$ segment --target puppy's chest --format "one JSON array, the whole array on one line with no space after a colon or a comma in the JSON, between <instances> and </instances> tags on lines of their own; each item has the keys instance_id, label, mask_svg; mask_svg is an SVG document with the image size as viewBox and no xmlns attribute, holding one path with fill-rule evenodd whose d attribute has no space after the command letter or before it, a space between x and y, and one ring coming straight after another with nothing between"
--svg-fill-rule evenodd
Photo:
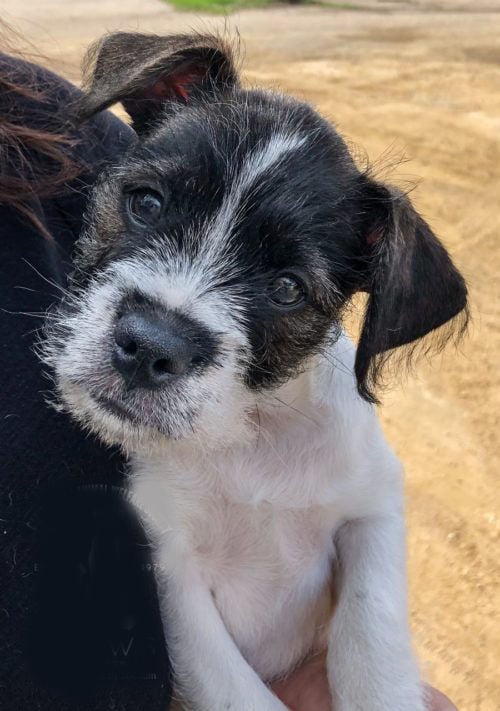
<instances>
[{"instance_id":1,"label":"puppy's chest","mask_svg":"<svg viewBox=\"0 0 500 711\"><path fill-rule=\"evenodd\" d=\"M285 458L282 453L271 454L266 451L263 456L219 460L200 466L187 467L183 475L171 479L169 490L169 511L170 523L180 536L211 589L244 589L249 596L260 597L264 588L289 590L296 587L332 555L333 535L338 517L333 507L322 500L319 492L311 493L311 482L322 477L311 470L317 468L317 462L308 461L307 457Z\"/></svg>"},{"instance_id":2,"label":"puppy's chest","mask_svg":"<svg viewBox=\"0 0 500 711\"><path fill-rule=\"evenodd\" d=\"M286 463L283 456L230 461L205 462L205 466L179 464L175 474L167 474L156 492L150 478L147 508L152 513L161 531L159 557L164 566L171 569L193 568L209 589L224 622L238 646L255 669L268 678L286 671L314 646L321 643L322 632L331 612L331 578L334 553L333 535L340 518L331 507L319 503L320 497L311 495L311 473L307 468L318 464L293 457ZM136 493L145 491L140 479L136 479Z\"/></svg>"},{"instance_id":3,"label":"puppy's chest","mask_svg":"<svg viewBox=\"0 0 500 711\"><path fill-rule=\"evenodd\" d=\"M331 529L327 513L319 507L302 510L279 508L274 504L263 502L256 504L237 503L221 496L214 498L196 519L187 520L186 516L181 514L183 528L189 538L193 555L211 587L219 585L221 580L226 580L230 586L241 585L252 590L257 596L260 585L288 588L302 578L308 570L313 569L331 553Z\"/></svg>"},{"instance_id":4,"label":"puppy's chest","mask_svg":"<svg viewBox=\"0 0 500 711\"><path fill-rule=\"evenodd\" d=\"M213 596L215 604L227 628L245 657L262 676L272 678L288 670L315 646L321 646L325 627L331 613L332 595L331 586L334 552L331 516L319 506L304 510L280 509L266 502L255 505L234 503L221 496L194 517L181 516L183 533L188 537L192 558Z\"/></svg>"}]
</instances>

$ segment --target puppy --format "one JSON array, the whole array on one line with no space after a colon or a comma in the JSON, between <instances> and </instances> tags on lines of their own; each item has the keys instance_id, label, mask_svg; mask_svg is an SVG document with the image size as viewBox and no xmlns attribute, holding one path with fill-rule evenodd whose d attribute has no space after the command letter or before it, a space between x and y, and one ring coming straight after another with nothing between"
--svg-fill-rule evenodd
<instances>
[{"instance_id":1,"label":"puppy","mask_svg":"<svg viewBox=\"0 0 500 711\"><path fill-rule=\"evenodd\" d=\"M138 138L126 156L103 174L95 188L79 246L71 292L50 320L44 358L55 374L59 398L76 419L110 443L119 443L130 457L130 487L150 529L155 548L165 631L180 693L187 708L203 711L279 711L285 708L265 683L286 675L305 658L324 649L335 711L423 711L425 703L408 630L405 575L405 538L401 467L383 436L373 406L380 367L389 352L420 338L466 310L466 285L441 244L404 195L359 171L338 133L307 104L273 92L241 88L231 48L217 37L196 35L164 37L121 33L108 36L94 49L93 69L80 113L85 118L120 101L130 115ZM357 349L343 333L342 314L351 297L361 290L370 294Z\"/></svg>"}]
</instances>

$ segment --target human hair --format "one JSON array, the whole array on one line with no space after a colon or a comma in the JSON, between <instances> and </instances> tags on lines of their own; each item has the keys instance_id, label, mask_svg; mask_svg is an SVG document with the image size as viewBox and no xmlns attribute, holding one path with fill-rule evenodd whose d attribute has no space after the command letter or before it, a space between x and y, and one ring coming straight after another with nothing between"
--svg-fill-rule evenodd
<instances>
[{"instance_id":1,"label":"human hair","mask_svg":"<svg viewBox=\"0 0 500 711\"><path fill-rule=\"evenodd\" d=\"M9 27L0 20L0 40L7 53L0 56L0 205L14 208L37 228L45 238L50 239L50 234L37 215L34 204L37 199L44 199L64 192L68 183L80 174L82 167L74 157L74 148L76 141L69 122L56 107L51 110L53 98L48 95L50 85L41 81L39 67L27 61L26 54L19 49L22 39ZM31 51L29 57L33 58Z\"/></svg>"}]
</instances>

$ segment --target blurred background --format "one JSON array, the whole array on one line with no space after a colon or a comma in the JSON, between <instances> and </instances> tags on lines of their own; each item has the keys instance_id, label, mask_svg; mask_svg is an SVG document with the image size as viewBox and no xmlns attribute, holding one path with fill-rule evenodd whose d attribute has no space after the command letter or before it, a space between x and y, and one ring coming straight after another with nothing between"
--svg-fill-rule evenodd
<instances>
[{"instance_id":1,"label":"blurred background","mask_svg":"<svg viewBox=\"0 0 500 711\"><path fill-rule=\"evenodd\" d=\"M470 333L458 350L451 349L430 363L421 363L416 373L386 393L381 413L386 432L406 466L412 624L423 671L429 681L448 693L462 711L498 711L500 704L500 500L499 487L500 329L500 0L370 0L277 4L260 0L51 0L0 0L0 16L24 35L26 52L41 52L49 66L78 84L81 58L88 44L108 30L123 29L168 33L192 29L224 29L242 34L243 70L247 82L283 89L310 101L336 125L362 163L369 160L378 176L411 191L416 205L443 240L469 282L473 317Z\"/></svg>"}]
</instances>

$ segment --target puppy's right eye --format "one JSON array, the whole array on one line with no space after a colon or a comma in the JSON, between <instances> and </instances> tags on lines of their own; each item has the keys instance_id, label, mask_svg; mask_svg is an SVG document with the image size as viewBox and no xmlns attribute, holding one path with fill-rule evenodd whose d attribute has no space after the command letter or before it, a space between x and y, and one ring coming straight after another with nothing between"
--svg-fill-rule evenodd
<instances>
[{"instance_id":1,"label":"puppy's right eye","mask_svg":"<svg viewBox=\"0 0 500 711\"><path fill-rule=\"evenodd\" d=\"M163 212L164 202L164 197L159 193L149 189L137 189L129 193L127 203L128 212L134 222L142 226L155 226L159 221Z\"/></svg>"}]
</instances>

